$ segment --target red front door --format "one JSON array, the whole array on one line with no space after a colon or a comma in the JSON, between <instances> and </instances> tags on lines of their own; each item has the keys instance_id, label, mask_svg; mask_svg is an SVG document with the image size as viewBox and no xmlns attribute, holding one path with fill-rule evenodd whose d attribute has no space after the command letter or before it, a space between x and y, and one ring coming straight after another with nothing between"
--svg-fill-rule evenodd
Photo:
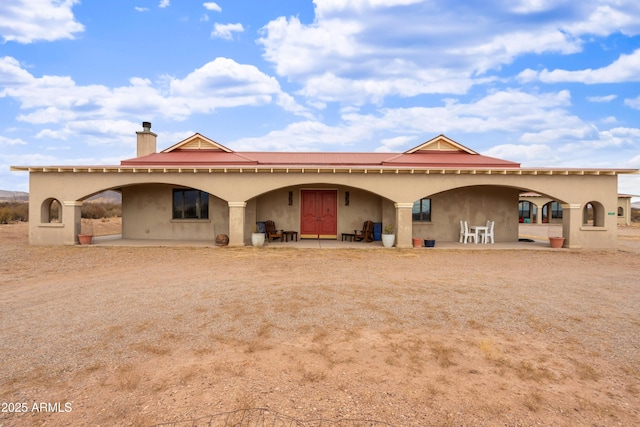
<instances>
[{"instance_id":1,"label":"red front door","mask_svg":"<svg viewBox=\"0 0 640 427\"><path fill-rule=\"evenodd\" d=\"M331 238L335 239L337 236L337 190L302 190L301 195L301 230L300 234L301 238Z\"/></svg>"}]
</instances>

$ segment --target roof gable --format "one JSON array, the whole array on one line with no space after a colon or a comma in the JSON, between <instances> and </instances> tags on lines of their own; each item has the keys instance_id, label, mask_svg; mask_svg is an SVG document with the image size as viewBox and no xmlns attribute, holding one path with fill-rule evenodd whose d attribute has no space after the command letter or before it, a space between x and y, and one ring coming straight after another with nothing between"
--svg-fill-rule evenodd
<instances>
[{"instance_id":1,"label":"roof gable","mask_svg":"<svg viewBox=\"0 0 640 427\"><path fill-rule=\"evenodd\" d=\"M230 153L234 151L196 132L194 135L162 151L162 153L167 153L179 150L197 150L220 151Z\"/></svg>"},{"instance_id":2,"label":"roof gable","mask_svg":"<svg viewBox=\"0 0 640 427\"><path fill-rule=\"evenodd\" d=\"M404 154L410 154L423 151L459 152L463 152L469 154L478 154L478 153L441 134L438 136L424 143L405 152Z\"/></svg>"}]
</instances>

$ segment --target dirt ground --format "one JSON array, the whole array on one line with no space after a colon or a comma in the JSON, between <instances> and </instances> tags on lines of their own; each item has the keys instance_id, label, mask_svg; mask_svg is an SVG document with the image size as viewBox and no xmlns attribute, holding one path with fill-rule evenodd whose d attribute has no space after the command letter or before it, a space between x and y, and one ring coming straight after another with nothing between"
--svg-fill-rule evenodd
<instances>
[{"instance_id":1,"label":"dirt ground","mask_svg":"<svg viewBox=\"0 0 640 427\"><path fill-rule=\"evenodd\" d=\"M373 426L635 426L640 418L640 227L623 227L618 250L523 250L337 249L134 247L29 247L26 224L0 225L0 404L0 426L83 426L174 425Z\"/></svg>"}]
</instances>

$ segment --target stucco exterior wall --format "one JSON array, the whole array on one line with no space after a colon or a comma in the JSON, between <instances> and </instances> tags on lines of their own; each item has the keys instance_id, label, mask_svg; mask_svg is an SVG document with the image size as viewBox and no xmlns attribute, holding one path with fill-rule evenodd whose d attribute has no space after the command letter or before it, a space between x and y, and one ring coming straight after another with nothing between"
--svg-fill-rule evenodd
<instances>
[{"instance_id":1,"label":"stucco exterior wall","mask_svg":"<svg viewBox=\"0 0 640 427\"><path fill-rule=\"evenodd\" d=\"M432 222L413 222L413 237L428 238L445 241L455 241L459 240L460 220L466 220L471 225L485 225L488 220L495 221L494 233L496 242L517 241L518 237L518 223L517 206L519 190L512 188L485 186L475 186L442 192L431 196Z\"/></svg>"},{"instance_id":2,"label":"stucco exterior wall","mask_svg":"<svg viewBox=\"0 0 640 427\"><path fill-rule=\"evenodd\" d=\"M213 196L209 196L209 219L172 219L172 205L173 189L179 187L163 184L148 184L126 187L122 188L122 237L129 239L156 239L179 240L213 240L217 233L228 234L228 205L223 201Z\"/></svg>"},{"instance_id":3,"label":"stucco exterior wall","mask_svg":"<svg viewBox=\"0 0 640 427\"><path fill-rule=\"evenodd\" d=\"M300 227L301 215L301 191L306 190L335 190L337 194L337 232L339 237L342 233L353 233L355 229L361 230L364 221L382 222L383 214L381 197L375 194L355 188L340 186L331 186L320 184L315 185L293 186L272 191L261 195L255 198L256 210L255 221L273 220L278 229L299 231ZM349 205L346 204L346 192L349 192ZM292 200L289 206L289 192L291 192ZM388 205L392 206L392 202L388 201Z\"/></svg>"},{"instance_id":4,"label":"stucco exterior wall","mask_svg":"<svg viewBox=\"0 0 640 427\"><path fill-rule=\"evenodd\" d=\"M569 247L615 247L617 230L617 175L476 174L440 173L349 173L345 171L313 173L292 173L245 170L225 173L187 170L180 172L103 172L98 168L93 172L30 172L30 215L30 242L37 244L74 244L80 221L79 203L90 196L107 189L123 189L124 232L126 236L144 238L213 239L221 227L237 245L247 242L256 219L269 216L281 228L299 229L299 189L311 187L338 189L338 233L359 228L365 219L386 223L394 222L400 246L410 247L412 235L455 241L459 232L459 219L466 219L473 224L491 219L496 221L496 241L517 240L517 195L519 191L534 191L564 203L572 213L563 219L563 232ZM182 186L199 189L211 194L209 221L195 224L171 222L171 186ZM422 197L432 197L434 205L431 225L413 225L407 211L412 203ZM38 220L43 202L50 197L63 203L62 225L44 224ZM590 201L597 201L603 205L604 217L600 227L583 227L581 208ZM344 191L350 191L350 206L344 206ZM293 191L294 205L288 207L288 191Z\"/></svg>"}]
</instances>

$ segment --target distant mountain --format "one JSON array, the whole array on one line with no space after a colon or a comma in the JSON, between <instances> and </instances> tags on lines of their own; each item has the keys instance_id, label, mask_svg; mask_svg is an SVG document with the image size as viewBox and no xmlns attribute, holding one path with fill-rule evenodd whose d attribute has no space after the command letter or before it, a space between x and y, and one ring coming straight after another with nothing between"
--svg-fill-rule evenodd
<instances>
[{"instance_id":1,"label":"distant mountain","mask_svg":"<svg viewBox=\"0 0 640 427\"><path fill-rule=\"evenodd\" d=\"M120 192L115 191L111 190L108 190L101 193L95 195L87 199L88 202L101 203L120 204L122 200L122 196Z\"/></svg>"},{"instance_id":2,"label":"distant mountain","mask_svg":"<svg viewBox=\"0 0 640 427\"><path fill-rule=\"evenodd\" d=\"M633 202L635 203L631 203L631 207L636 209L640 209L640 202Z\"/></svg>"},{"instance_id":3,"label":"distant mountain","mask_svg":"<svg viewBox=\"0 0 640 427\"><path fill-rule=\"evenodd\" d=\"M121 193L114 191L109 190L91 197L86 201L97 203L106 203L117 204L121 203L122 198ZM25 192L13 191L0 190L0 202L28 202L29 194Z\"/></svg>"},{"instance_id":4,"label":"distant mountain","mask_svg":"<svg viewBox=\"0 0 640 427\"><path fill-rule=\"evenodd\" d=\"M0 202L28 202L28 193L24 192L14 191L10 191L0 190Z\"/></svg>"}]
</instances>

